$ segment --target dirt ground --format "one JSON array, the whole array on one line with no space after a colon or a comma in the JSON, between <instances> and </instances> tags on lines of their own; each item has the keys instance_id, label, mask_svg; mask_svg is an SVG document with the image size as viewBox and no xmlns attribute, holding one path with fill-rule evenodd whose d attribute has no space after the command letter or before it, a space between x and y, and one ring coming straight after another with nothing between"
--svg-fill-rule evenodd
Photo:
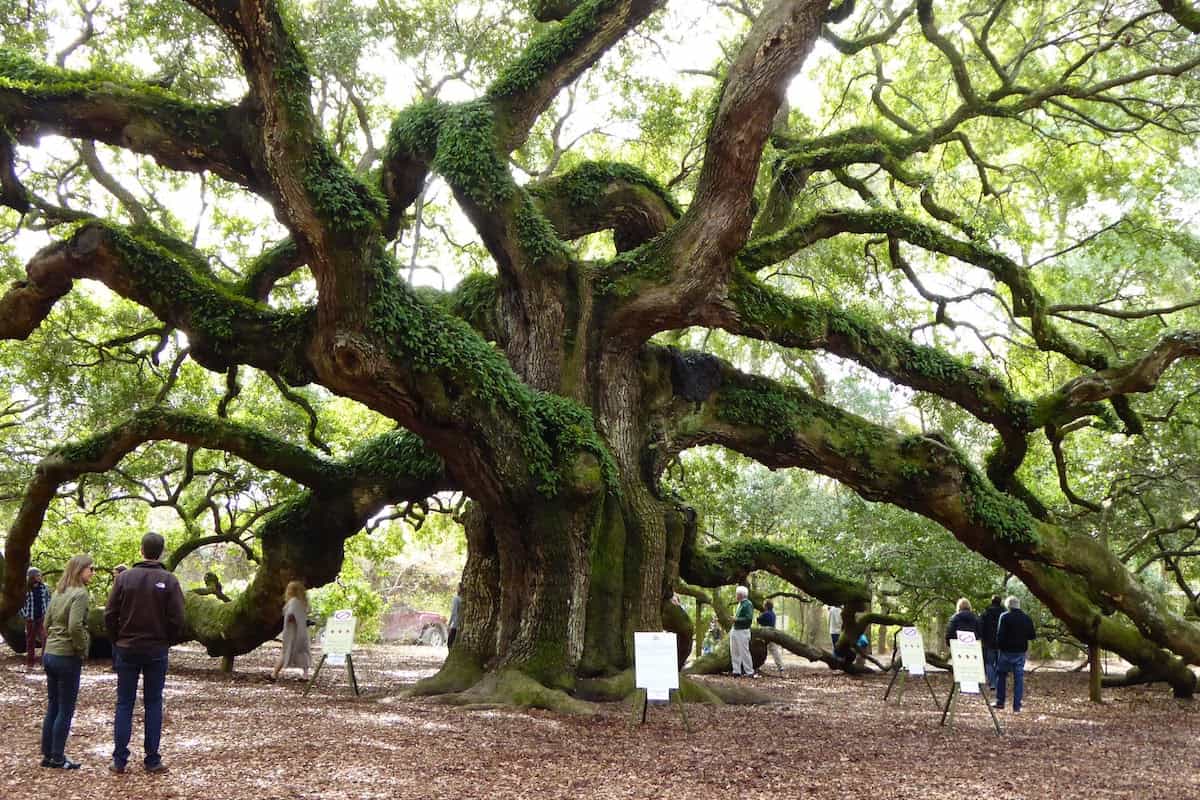
<instances>
[{"instance_id":1,"label":"dirt ground","mask_svg":"<svg viewBox=\"0 0 1200 800\"><path fill-rule=\"evenodd\" d=\"M444 648L371 647L356 656L363 697L352 697L343 671L327 670L307 699L298 680L271 683L266 678L275 650L269 646L239 660L232 676L194 647L172 650L162 752L170 774L149 777L140 771L140 709L136 714L130 773L118 777L107 773L116 678L101 662L88 663L67 754L85 764L77 773L39 768L39 734L44 705L44 677L8 650L0 659L0 724L5 746L0 762L0 798L54 797L58 800L209 798L216 800L311 800L333 798L538 798L736 798L1010 800L1053 798L1200 798L1200 701L1174 701L1162 687L1110 690L1102 707L1087 703L1085 675L1039 669L1029 675L1023 713L999 712L1005 734L997 737L980 699L967 697L947 730L923 685L911 681L900 705L882 702L887 676L852 678L790 659L784 675L752 682L776 701L768 706L688 707L689 734L676 707L651 706L646 725L635 725L628 705L608 704L591 717L571 718L544 712L470 711L402 697L402 688L438 668ZM945 673L932 676L939 698L944 698L950 679ZM732 682L732 677L705 677L704 682Z\"/></svg>"}]
</instances>

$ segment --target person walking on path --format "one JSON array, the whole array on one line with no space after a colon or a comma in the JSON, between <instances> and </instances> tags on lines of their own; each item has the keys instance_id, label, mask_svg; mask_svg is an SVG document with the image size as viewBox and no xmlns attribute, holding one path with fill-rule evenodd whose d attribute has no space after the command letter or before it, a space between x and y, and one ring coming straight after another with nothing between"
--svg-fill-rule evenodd
<instances>
[{"instance_id":1,"label":"person walking on path","mask_svg":"<svg viewBox=\"0 0 1200 800\"><path fill-rule=\"evenodd\" d=\"M999 619L997 630L997 671L996 708L1003 708L1005 704L1007 676L1010 671L1013 675L1013 686L1012 709L1014 713L1021 711L1024 688L1024 668L1029 641L1037 638L1033 622L1027 614L1020 609L1019 599L1010 595L1004 602L1008 610Z\"/></svg>"},{"instance_id":2,"label":"person walking on path","mask_svg":"<svg viewBox=\"0 0 1200 800\"><path fill-rule=\"evenodd\" d=\"M460 588L452 598L448 623L448 629L447 648L452 647L456 639L461 621L461 611L462 601Z\"/></svg>"},{"instance_id":3,"label":"person walking on path","mask_svg":"<svg viewBox=\"0 0 1200 800\"><path fill-rule=\"evenodd\" d=\"M970 601L966 598L961 598L957 601L956 612L949 620L945 634L945 640L947 644L957 638L958 632L963 631L972 633L978 641L981 637L980 619L973 612Z\"/></svg>"},{"instance_id":4,"label":"person walking on path","mask_svg":"<svg viewBox=\"0 0 1200 800\"><path fill-rule=\"evenodd\" d=\"M748 589L744 586L737 586L735 596L738 603L729 637L732 671L734 677L746 676L751 677L756 677L750 652L749 646L751 635L750 629L754 616L753 606L748 597Z\"/></svg>"},{"instance_id":5,"label":"person walking on path","mask_svg":"<svg viewBox=\"0 0 1200 800\"><path fill-rule=\"evenodd\" d=\"M87 624L90 602L87 586L93 575L93 559L87 555L76 555L68 561L46 612L47 632L43 658L47 689L47 710L43 721L41 739L42 767L73 770L81 765L65 756L65 745L71 728L79 691L83 661L87 656L90 640Z\"/></svg>"},{"instance_id":6,"label":"person walking on path","mask_svg":"<svg viewBox=\"0 0 1200 800\"><path fill-rule=\"evenodd\" d=\"M762 627L775 629L776 625L776 615L773 609L773 602L769 600L764 602L764 611L757 617L757 624ZM782 648L776 643L772 642L768 642L767 646L768 652L773 660L780 675L783 676Z\"/></svg>"},{"instance_id":7,"label":"person walking on path","mask_svg":"<svg viewBox=\"0 0 1200 800\"><path fill-rule=\"evenodd\" d=\"M842 611L840 607L834 606L827 606L829 630L832 646L836 648L842 629Z\"/></svg>"},{"instance_id":8,"label":"person walking on path","mask_svg":"<svg viewBox=\"0 0 1200 800\"><path fill-rule=\"evenodd\" d=\"M997 634L999 619L1005 610L999 596L993 596L990 604L980 617L980 621L982 649L987 680L990 689L994 691L996 687Z\"/></svg>"},{"instance_id":9,"label":"person walking on path","mask_svg":"<svg viewBox=\"0 0 1200 800\"><path fill-rule=\"evenodd\" d=\"M105 611L105 625L113 643L117 677L117 696L114 723L114 748L109 770L119 774L125 772L129 754L128 745L132 731L132 719L139 678L143 681L144 731L144 769L151 774L167 772L159 751L163 713L163 692L168 666L168 654L171 644L182 636L184 628L184 601L179 581L161 563L165 542L161 535L151 532L142 537L141 552L143 559L119 575L114 582Z\"/></svg>"},{"instance_id":10,"label":"person walking on path","mask_svg":"<svg viewBox=\"0 0 1200 800\"><path fill-rule=\"evenodd\" d=\"M27 571L27 590L24 603L20 612L25 624L26 660L27 671L32 671L37 662L36 651L39 646L45 647L46 631L45 616L51 600L50 592L39 569L31 566Z\"/></svg>"},{"instance_id":11,"label":"person walking on path","mask_svg":"<svg viewBox=\"0 0 1200 800\"><path fill-rule=\"evenodd\" d=\"M277 679L281 670L290 667L302 668L303 679L307 681L311 660L310 644L307 627L307 620L309 608L305 585L302 581L293 580L286 585L284 597L282 647L272 674L272 680Z\"/></svg>"}]
</instances>

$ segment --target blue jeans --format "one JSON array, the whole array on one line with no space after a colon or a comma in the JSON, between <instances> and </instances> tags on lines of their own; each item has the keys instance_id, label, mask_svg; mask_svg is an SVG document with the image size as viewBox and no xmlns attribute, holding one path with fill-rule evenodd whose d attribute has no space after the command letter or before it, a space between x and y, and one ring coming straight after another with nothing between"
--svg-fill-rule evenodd
<instances>
[{"instance_id":1,"label":"blue jeans","mask_svg":"<svg viewBox=\"0 0 1200 800\"><path fill-rule=\"evenodd\" d=\"M48 704L42 727L41 748L43 757L60 763L64 758L65 743L70 732L77 701L81 677L82 661L80 657L43 654L43 664L47 679L47 690Z\"/></svg>"},{"instance_id":2,"label":"blue jeans","mask_svg":"<svg viewBox=\"0 0 1200 800\"><path fill-rule=\"evenodd\" d=\"M997 655L997 671L996 675L997 685L996 703L1000 708L1005 704L1007 676L1009 672L1013 672L1013 701L1012 706L1014 711L1020 711L1023 696L1026 653L999 651Z\"/></svg>"},{"instance_id":3,"label":"blue jeans","mask_svg":"<svg viewBox=\"0 0 1200 800\"><path fill-rule=\"evenodd\" d=\"M982 649L986 676L989 687L995 689L996 685L997 662L998 650L984 646Z\"/></svg>"},{"instance_id":4,"label":"blue jeans","mask_svg":"<svg viewBox=\"0 0 1200 800\"><path fill-rule=\"evenodd\" d=\"M117 696L114 726L114 739L113 762L118 766L125 766L129 757L128 745L132 731L132 718L139 676L143 678L144 733L144 766L153 767L161 763L159 748L163 715L163 691L168 665L168 649L164 648L149 652L137 652L114 647L114 660L117 677Z\"/></svg>"}]
</instances>

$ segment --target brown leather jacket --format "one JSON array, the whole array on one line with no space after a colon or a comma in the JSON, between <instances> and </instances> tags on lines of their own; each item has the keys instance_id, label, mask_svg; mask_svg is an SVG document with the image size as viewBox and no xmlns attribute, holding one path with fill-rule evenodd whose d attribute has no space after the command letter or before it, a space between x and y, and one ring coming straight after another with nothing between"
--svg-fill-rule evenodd
<instances>
[{"instance_id":1,"label":"brown leather jacket","mask_svg":"<svg viewBox=\"0 0 1200 800\"><path fill-rule=\"evenodd\" d=\"M184 605L182 591L177 578L158 561L142 561L120 574L115 580L105 608L105 625L112 641L116 647L137 652L146 652L168 648L172 643L181 639L184 631Z\"/></svg>"}]
</instances>

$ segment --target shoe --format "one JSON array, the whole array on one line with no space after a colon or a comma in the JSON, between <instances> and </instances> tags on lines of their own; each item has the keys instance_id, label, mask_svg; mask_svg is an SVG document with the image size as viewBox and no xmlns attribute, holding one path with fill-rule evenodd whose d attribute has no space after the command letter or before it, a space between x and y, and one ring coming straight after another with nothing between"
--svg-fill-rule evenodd
<instances>
[{"instance_id":1,"label":"shoe","mask_svg":"<svg viewBox=\"0 0 1200 800\"><path fill-rule=\"evenodd\" d=\"M119 764L113 761L108 764L108 771L114 774L124 774L126 770L125 765Z\"/></svg>"},{"instance_id":2,"label":"shoe","mask_svg":"<svg viewBox=\"0 0 1200 800\"><path fill-rule=\"evenodd\" d=\"M748 674L748 677L755 679L762 677L761 673L753 672Z\"/></svg>"},{"instance_id":3,"label":"shoe","mask_svg":"<svg viewBox=\"0 0 1200 800\"><path fill-rule=\"evenodd\" d=\"M992 706L996 709L1004 710L1004 705L1001 703L996 703Z\"/></svg>"},{"instance_id":4,"label":"shoe","mask_svg":"<svg viewBox=\"0 0 1200 800\"><path fill-rule=\"evenodd\" d=\"M53 769L75 770L81 767L80 762L75 762L68 758L64 757L61 761L53 759L44 759L42 763L45 767Z\"/></svg>"},{"instance_id":5,"label":"shoe","mask_svg":"<svg viewBox=\"0 0 1200 800\"><path fill-rule=\"evenodd\" d=\"M170 770L164 763L160 762L152 766L145 766L145 772L149 774L161 774L166 773Z\"/></svg>"},{"instance_id":6,"label":"shoe","mask_svg":"<svg viewBox=\"0 0 1200 800\"><path fill-rule=\"evenodd\" d=\"M1012 713L1020 713L1022 709L1014 707L1012 710Z\"/></svg>"}]
</instances>

